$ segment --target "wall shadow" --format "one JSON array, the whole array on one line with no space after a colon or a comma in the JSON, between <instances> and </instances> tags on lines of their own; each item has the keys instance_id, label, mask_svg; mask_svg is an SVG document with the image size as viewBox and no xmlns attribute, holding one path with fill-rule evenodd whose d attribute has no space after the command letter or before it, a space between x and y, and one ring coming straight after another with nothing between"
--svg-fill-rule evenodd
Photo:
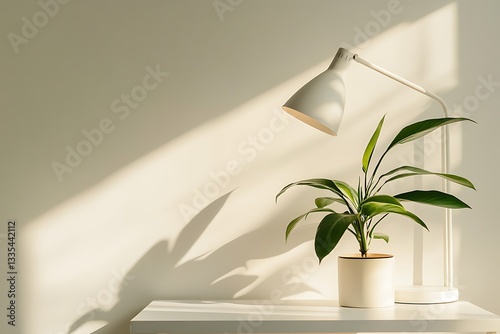
<instances>
[{"instance_id":1,"label":"wall shadow","mask_svg":"<svg viewBox=\"0 0 500 334\"><path fill-rule=\"evenodd\" d=\"M177 299L181 300L190 299L234 299L234 295L257 280L258 276L239 274L232 274L223 279L219 279L237 268L244 267L248 260L263 259L274 256L280 251L278 247L262 247L256 242L261 236L279 229L282 236L282 226L270 223L261 228L241 236L222 246L208 255L202 258L190 260L179 265L179 262L195 242L201 237L216 215L224 206L231 192L214 201L199 213L185 226L171 250L169 241L163 240L157 243L126 273L125 278L118 296L118 301L109 311L98 308L91 310L73 322L68 333L72 333L89 321L101 320L109 323L93 333L98 334L128 334L130 320L153 300L170 299ZM283 297L312 289L306 283L284 282L278 267L276 272L261 283L280 288ZM246 295L242 295L239 299L244 299ZM297 246L291 243L290 247ZM256 247L247 247L252 244Z\"/></svg>"}]
</instances>

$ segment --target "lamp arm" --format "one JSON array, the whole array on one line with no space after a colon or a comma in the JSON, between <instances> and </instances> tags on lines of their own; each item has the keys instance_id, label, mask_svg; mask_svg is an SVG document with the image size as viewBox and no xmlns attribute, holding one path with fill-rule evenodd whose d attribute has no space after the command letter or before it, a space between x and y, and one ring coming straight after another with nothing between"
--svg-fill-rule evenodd
<instances>
[{"instance_id":1,"label":"lamp arm","mask_svg":"<svg viewBox=\"0 0 500 334\"><path fill-rule=\"evenodd\" d=\"M446 207L445 212L444 239L444 285L447 287L453 287L453 262L452 227L452 210ZM355 61L388 77L429 97L439 102L443 110L445 117L448 117L448 109L444 100L435 94L405 79L382 68L362 58L356 54L352 57ZM449 174L449 138L447 126L444 126L441 131L442 172L446 174ZM443 184L444 192L448 192L449 183L445 178Z\"/></svg>"}]
</instances>

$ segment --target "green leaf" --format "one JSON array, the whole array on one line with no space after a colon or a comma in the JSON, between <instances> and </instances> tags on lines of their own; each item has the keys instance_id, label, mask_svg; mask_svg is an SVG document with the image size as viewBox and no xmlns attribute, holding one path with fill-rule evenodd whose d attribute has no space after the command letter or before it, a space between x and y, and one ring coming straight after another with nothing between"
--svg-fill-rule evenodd
<instances>
[{"instance_id":1,"label":"green leaf","mask_svg":"<svg viewBox=\"0 0 500 334\"><path fill-rule=\"evenodd\" d=\"M335 211L329 208L314 208L305 213L304 219L307 219L308 215L312 213L321 212L328 212L332 213L335 212Z\"/></svg>"},{"instance_id":2,"label":"green leaf","mask_svg":"<svg viewBox=\"0 0 500 334\"><path fill-rule=\"evenodd\" d=\"M401 171L409 171L412 173L403 173L392 177L386 180L384 183L385 184L391 181L402 178L411 176L424 175L433 175L441 177L450 181L458 184L475 190L474 185L470 181L463 177L453 174L437 173L416 167L410 166L401 166L386 173L381 176L381 178L394 174Z\"/></svg>"},{"instance_id":3,"label":"green leaf","mask_svg":"<svg viewBox=\"0 0 500 334\"><path fill-rule=\"evenodd\" d=\"M320 178L313 179L309 179L291 183L284 187L276 196L276 202L278 197L291 187L299 185L303 185L331 191L341 197L344 196L342 192L332 180Z\"/></svg>"},{"instance_id":4,"label":"green leaf","mask_svg":"<svg viewBox=\"0 0 500 334\"><path fill-rule=\"evenodd\" d=\"M367 146L364 152L362 160L362 169L365 174L367 171L377 142L384 122L385 116L385 114L380 121Z\"/></svg>"},{"instance_id":5,"label":"green leaf","mask_svg":"<svg viewBox=\"0 0 500 334\"><path fill-rule=\"evenodd\" d=\"M340 203L344 203L344 201L343 200L339 198L327 197L320 197L315 199L315 204L317 208L323 208L331 204L336 202Z\"/></svg>"},{"instance_id":6,"label":"green leaf","mask_svg":"<svg viewBox=\"0 0 500 334\"><path fill-rule=\"evenodd\" d=\"M358 196L358 195L357 191L348 184L345 182L336 180L332 180L337 187L346 197L350 199L351 202L357 206Z\"/></svg>"},{"instance_id":7,"label":"green leaf","mask_svg":"<svg viewBox=\"0 0 500 334\"><path fill-rule=\"evenodd\" d=\"M294 186L300 185L304 185L321 189L329 190L340 197L351 213L355 212L356 203L357 193L354 189L344 182L340 181L335 181L328 179L318 178L313 179L309 179L296 182L289 184L282 189L276 196L276 202L280 195L282 195L285 191Z\"/></svg>"},{"instance_id":8,"label":"green leaf","mask_svg":"<svg viewBox=\"0 0 500 334\"><path fill-rule=\"evenodd\" d=\"M464 121L471 121L475 123L473 120L466 118L454 117L446 117L444 118L428 119L411 124L403 128L396 136L390 144L386 151L388 151L397 144L401 144L409 142L419 138L443 126L457 122Z\"/></svg>"},{"instance_id":9,"label":"green leaf","mask_svg":"<svg viewBox=\"0 0 500 334\"><path fill-rule=\"evenodd\" d=\"M362 214L371 218L377 215L382 214L393 213L406 216L410 218L420 225L428 230L426 225L419 217L412 213L408 211L403 207L395 204L389 203L372 202L368 202L363 204L361 208L361 212Z\"/></svg>"},{"instance_id":10,"label":"green leaf","mask_svg":"<svg viewBox=\"0 0 500 334\"><path fill-rule=\"evenodd\" d=\"M406 143L419 138L443 126L457 122L464 121L470 121L476 123L472 120L467 118L461 118L445 117L443 118L429 119L417 122L409 125L403 128L396 136L389 145L386 150L381 156L372 174L375 175L385 155L389 152L391 148L399 144Z\"/></svg>"},{"instance_id":11,"label":"green leaf","mask_svg":"<svg viewBox=\"0 0 500 334\"><path fill-rule=\"evenodd\" d=\"M290 233L293 230L300 220L307 218L307 217L310 213L319 212L334 212L334 211L328 208L313 208L307 212L297 217L290 222L287 226L285 236L285 241L287 241Z\"/></svg>"},{"instance_id":12,"label":"green leaf","mask_svg":"<svg viewBox=\"0 0 500 334\"><path fill-rule=\"evenodd\" d=\"M377 232L373 233L373 239L381 239L385 241L387 244L389 241L389 236L385 234Z\"/></svg>"},{"instance_id":13,"label":"green leaf","mask_svg":"<svg viewBox=\"0 0 500 334\"><path fill-rule=\"evenodd\" d=\"M353 223L357 216L352 214L347 214L331 213L323 218L318 227L315 239L315 251L320 263L324 257L328 255L336 246L349 226Z\"/></svg>"},{"instance_id":14,"label":"green leaf","mask_svg":"<svg viewBox=\"0 0 500 334\"><path fill-rule=\"evenodd\" d=\"M450 194L435 190L416 190L400 194L394 196L397 198L403 200L411 201L441 207L454 209L465 208L469 208L471 207L456 197Z\"/></svg>"},{"instance_id":15,"label":"green leaf","mask_svg":"<svg viewBox=\"0 0 500 334\"><path fill-rule=\"evenodd\" d=\"M365 203L373 202L382 203L386 203L391 204L404 208L402 204L395 197L387 195L374 195L364 200L361 204L362 207Z\"/></svg>"},{"instance_id":16,"label":"green leaf","mask_svg":"<svg viewBox=\"0 0 500 334\"><path fill-rule=\"evenodd\" d=\"M287 226L285 234L285 243L288 239L289 235L291 232L293 230L300 220L302 220L305 216L305 214L302 214L291 221Z\"/></svg>"}]
</instances>

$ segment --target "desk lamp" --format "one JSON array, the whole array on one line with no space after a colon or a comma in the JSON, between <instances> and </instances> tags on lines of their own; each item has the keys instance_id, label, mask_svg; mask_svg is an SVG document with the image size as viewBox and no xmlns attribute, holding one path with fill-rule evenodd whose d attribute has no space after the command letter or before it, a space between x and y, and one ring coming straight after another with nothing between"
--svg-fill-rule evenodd
<instances>
[{"instance_id":1,"label":"desk lamp","mask_svg":"<svg viewBox=\"0 0 500 334\"><path fill-rule=\"evenodd\" d=\"M446 104L440 97L413 83L363 59L357 55L344 48L339 48L332 62L329 67L302 87L284 104L283 109L292 116L321 131L330 135L336 136L342 119L344 109L346 93L344 79L352 60L378 72L435 100L441 105L445 117L448 117L448 110ZM395 300L399 303L439 303L450 302L458 300L458 289L453 287L452 221L451 209L445 208L444 235L444 286L430 286L416 285L396 289ZM447 126L441 129L442 141L442 173L448 174L449 166L449 143ZM448 192L448 180L444 179L444 192Z\"/></svg>"}]
</instances>

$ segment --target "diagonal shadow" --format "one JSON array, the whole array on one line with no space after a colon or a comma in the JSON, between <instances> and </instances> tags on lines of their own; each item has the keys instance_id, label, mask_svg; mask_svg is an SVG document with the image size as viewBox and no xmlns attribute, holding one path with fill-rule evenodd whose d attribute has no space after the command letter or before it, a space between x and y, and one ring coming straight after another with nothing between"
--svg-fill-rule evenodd
<instances>
[{"instance_id":1,"label":"diagonal shadow","mask_svg":"<svg viewBox=\"0 0 500 334\"><path fill-rule=\"evenodd\" d=\"M276 273L259 283L257 276L237 273L223 277L239 268L245 268L249 260L264 259L283 251L278 246L272 247L261 247L256 240L269 233L282 233L282 227L275 224L265 224L263 228L250 232L235 239L202 258L190 260L180 265L177 264L189 250L192 245L198 240L225 204L232 192L217 199L204 209L189 222L181 232L170 252L168 240L159 241L129 270L122 281L117 303L109 310L97 308L91 310L73 322L68 333L72 333L89 321L105 321L107 325L97 330L93 334L116 334L129 333L129 321L153 300L164 299L233 299L236 294L251 284L256 282L260 285L270 281L273 286L283 286L283 297L302 291L311 289L304 284L298 286L296 282L290 286ZM245 245L256 245L249 248Z\"/></svg>"},{"instance_id":2,"label":"diagonal shadow","mask_svg":"<svg viewBox=\"0 0 500 334\"><path fill-rule=\"evenodd\" d=\"M88 321L95 320L104 320L109 324L95 333L111 334L120 333L128 333L129 320L154 299L166 298L169 294L166 288L168 280L172 280L172 273L176 264L189 248L203 233L213 219L222 208L231 193L228 193L213 202L195 216L181 232L173 249L169 254L169 241L163 240L158 242L126 273L127 282L122 282L122 288L119 294L119 301L109 311L98 308L91 310L76 320L70 327L68 333L72 333Z\"/></svg>"}]
</instances>

